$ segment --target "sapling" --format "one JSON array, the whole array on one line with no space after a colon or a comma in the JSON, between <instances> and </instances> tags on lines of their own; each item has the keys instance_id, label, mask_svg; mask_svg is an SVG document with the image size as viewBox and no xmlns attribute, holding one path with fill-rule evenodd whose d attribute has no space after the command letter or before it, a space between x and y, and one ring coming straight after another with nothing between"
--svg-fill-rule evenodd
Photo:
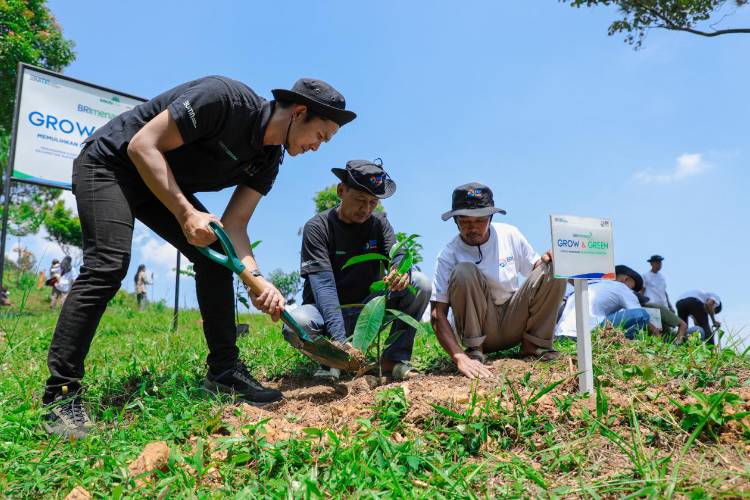
<instances>
[{"instance_id":1,"label":"sapling","mask_svg":"<svg viewBox=\"0 0 750 500\"><path fill-rule=\"evenodd\" d=\"M418 330L422 328L420 323L409 315L397 310L387 308L387 302L392 293L384 279L380 279L370 284L370 292L374 295L363 307L356 324L352 339L352 345L366 355L371 347L375 344L378 367L378 377L382 380L381 339L384 337L393 343L402 332L391 332L394 323L397 319ZM377 253L366 253L350 258L344 265L342 269L365 262L380 261L381 276L386 276L386 270L395 270L400 275L410 272L421 245L415 241L420 235L413 234L402 239L392 246L387 256ZM410 284L406 287L410 293L417 294L417 289Z\"/></svg>"}]
</instances>

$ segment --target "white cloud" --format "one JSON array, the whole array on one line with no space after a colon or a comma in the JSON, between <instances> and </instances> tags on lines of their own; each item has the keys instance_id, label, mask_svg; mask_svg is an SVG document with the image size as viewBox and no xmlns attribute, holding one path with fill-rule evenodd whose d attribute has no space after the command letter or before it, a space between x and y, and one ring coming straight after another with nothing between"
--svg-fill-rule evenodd
<instances>
[{"instance_id":1,"label":"white cloud","mask_svg":"<svg viewBox=\"0 0 750 500\"><path fill-rule=\"evenodd\" d=\"M712 165L706 161L701 153L681 154L677 159L676 164L670 171L665 172L656 171L650 168L638 171L633 176L635 180L644 184L665 183L670 183L701 174L712 168Z\"/></svg>"}]
</instances>

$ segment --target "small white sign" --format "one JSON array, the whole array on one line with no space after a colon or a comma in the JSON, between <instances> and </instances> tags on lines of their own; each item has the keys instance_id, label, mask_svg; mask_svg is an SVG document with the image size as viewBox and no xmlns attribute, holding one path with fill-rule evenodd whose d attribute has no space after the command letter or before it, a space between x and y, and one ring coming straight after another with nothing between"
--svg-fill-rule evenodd
<instances>
[{"instance_id":1,"label":"small white sign","mask_svg":"<svg viewBox=\"0 0 750 500\"><path fill-rule=\"evenodd\" d=\"M644 309L648 312L649 316L649 323L657 329L662 330L661 310L657 308L653 308L645 307Z\"/></svg>"},{"instance_id":2,"label":"small white sign","mask_svg":"<svg viewBox=\"0 0 750 500\"><path fill-rule=\"evenodd\" d=\"M608 219L562 215L550 215L553 256L553 267L556 278L591 279L614 279L614 260L613 256L612 221Z\"/></svg>"}]
</instances>

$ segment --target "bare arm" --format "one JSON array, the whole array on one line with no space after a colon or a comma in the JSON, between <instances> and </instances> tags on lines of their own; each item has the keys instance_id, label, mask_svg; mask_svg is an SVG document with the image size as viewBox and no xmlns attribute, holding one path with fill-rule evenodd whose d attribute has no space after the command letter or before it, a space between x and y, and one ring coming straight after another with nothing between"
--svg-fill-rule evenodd
<instances>
[{"instance_id":1,"label":"bare arm","mask_svg":"<svg viewBox=\"0 0 750 500\"><path fill-rule=\"evenodd\" d=\"M161 112L136 133L128 145L127 152L147 186L177 219L189 243L199 246L207 246L217 239L208 226L209 222L219 220L215 215L198 211L189 201L178 185L164 154L183 145L183 140L175 122L167 110Z\"/></svg>"},{"instance_id":2,"label":"bare arm","mask_svg":"<svg viewBox=\"0 0 750 500\"><path fill-rule=\"evenodd\" d=\"M262 277L253 276L251 272L259 269L251 248L251 244L247 234L247 226L262 196L258 191L246 186L237 186L222 217L222 223L225 230L231 239L238 257L246 267L240 276L243 282L247 284L251 292L251 297L255 307L271 316L274 321L278 320L285 304L285 299L273 285Z\"/></svg>"},{"instance_id":3,"label":"bare arm","mask_svg":"<svg viewBox=\"0 0 750 500\"><path fill-rule=\"evenodd\" d=\"M452 358L461 373L470 378L483 378L492 376L491 371L480 362L469 358L458 343L452 327L447 317L449 305L445 303L432 301L431 304L431 323L439 342L443 348Z\"/></svg>"}]
</instances>

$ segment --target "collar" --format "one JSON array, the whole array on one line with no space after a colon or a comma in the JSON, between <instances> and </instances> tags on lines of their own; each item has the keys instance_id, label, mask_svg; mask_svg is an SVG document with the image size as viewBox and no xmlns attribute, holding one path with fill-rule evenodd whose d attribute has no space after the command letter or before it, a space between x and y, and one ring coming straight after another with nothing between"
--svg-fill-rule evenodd
<instances>
[{"instance_id":1,"label":"collar","mask_svg":"<svg viewBox=\"0 0 750 500\"><path fill-rule=\"evenodd\" d=\"M251 144L258 149L264 149L263 139L270 119L275 107L275 101L270 101L263 99L263 101L258 112L258 115L251 132Z\"/></svg>"}]
</instances>

